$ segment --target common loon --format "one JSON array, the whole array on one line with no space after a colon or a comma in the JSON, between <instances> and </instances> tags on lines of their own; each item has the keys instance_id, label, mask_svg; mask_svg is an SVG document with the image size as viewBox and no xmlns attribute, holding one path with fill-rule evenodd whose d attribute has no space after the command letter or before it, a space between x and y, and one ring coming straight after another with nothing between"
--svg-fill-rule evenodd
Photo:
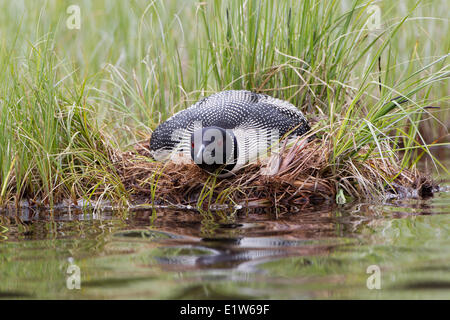
<instances>
[{"instance_id":1,"label":"common loon","mask_svg":"<svg viewBox=\"0 0 450 320\"><path fill-rule=\"evenodd\" d=\"M193 161L200 167L210 173L218 172L220 177L225 177L231 175L247 163L253 161L259 156L265 154L270 147L285 135L292 139L303 135L309 131L310 127L302 112L289 102L274 98L267 95L244 90L231 90L217 93L202 99L190 107L175 114L156 128L150 139L150 150L153 158L158 161L171 160Z\"/></svg>"}]
</instances>

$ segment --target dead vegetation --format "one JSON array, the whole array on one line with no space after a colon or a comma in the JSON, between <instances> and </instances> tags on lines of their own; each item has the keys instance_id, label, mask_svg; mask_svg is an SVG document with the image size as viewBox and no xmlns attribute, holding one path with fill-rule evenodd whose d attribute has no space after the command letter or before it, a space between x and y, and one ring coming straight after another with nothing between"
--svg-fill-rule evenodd
<instances>
[{"instance_id":1,"label":"dead vegetation","mask_svg":"<svg viewBox=\"0 0 450 320\"><path fill-rule=\"evenodd\" d=\"M118 154L115 166L124 186L134 201L158 204L178 204L198 206L224 205L241 205L247 207L269 207L281 205L311 205L346 201L347 196L359 199L405 197L426 197L432 195L435 187L432 181L425 175L416 170L402 169L395 159L379 159L373 158L359 162L353 158L337 166L329 163L329 156L332 149L328 139L324 138L305 143L299 143L289 148L283 148L280 156L272 155L265 163L259 162L248 165L232 177L220 179L206 173L194 164L176 164L171 162L163 163L151 161L146 143L137 144L135 151ZM272 167L270 175L264 173L268 165Z\"/></svg>"}]
</instances>

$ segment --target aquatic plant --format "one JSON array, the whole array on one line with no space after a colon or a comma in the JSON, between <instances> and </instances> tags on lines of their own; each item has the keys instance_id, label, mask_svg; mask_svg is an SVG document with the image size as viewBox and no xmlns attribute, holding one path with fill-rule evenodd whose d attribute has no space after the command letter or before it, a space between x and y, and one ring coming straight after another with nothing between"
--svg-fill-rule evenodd
<instances>
[{"instance_id":1,"label":"aquatic plant","mask_svg":"<svg viewBox=\"0 0 450 320\"><path fill-rule=\"evenodd\" d=\"M0 52L0 110L0 201L2 205L23 199L51 206L63 199L70 199L75 203L81 199L97 200L107 198L123 204L137 199L155 203L191 203L196 206L218 204L276 205L282 202L310 203L317 199L342 202L348 197L377 197L392 193L419 195L431 194L433 187L426 174L417 170L418 160L428 157L434 170L447 171L431 150L448 144L449 110L448 90L450 41L447 36L448 19L438 17L449 6L445 1L431 7L429 2L408 1L398 7L395 3L364 1L229 1L193 2L137 1L130 3L80 0L82 17L80 30L69 30L65 24L67 3L56 1L3 3L1 24L4 35ZM278 172L270 176L260 175L261 164L250 165L234 178L226 180L207 176L194 167L151 162L140 145L134 150L135 143L148 138L158 123L205 95L227 89L247 89L285 99L299 107L311 120L317 139L302 148L285 148ZM17 18L25 11L23 21Z\"/></svg>"}]
</instances>

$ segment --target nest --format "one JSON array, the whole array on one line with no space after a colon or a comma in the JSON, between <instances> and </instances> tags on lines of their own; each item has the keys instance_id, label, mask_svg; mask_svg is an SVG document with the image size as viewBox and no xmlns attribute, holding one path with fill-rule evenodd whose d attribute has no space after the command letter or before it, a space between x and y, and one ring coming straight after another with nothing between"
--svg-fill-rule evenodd
<instances>
[{"instance_id":1,"label":"nest","mask_svg":"<svg viewBox=\"0 0 450 320\"><path fill-rule=\"evenodd\" d=\"M336 202L338 192L356 198L382 196L386 198L399 197L426 197L432 195L435 187L431 180L416 170L402 169L395 160L387 162L383 159L372 159L359 162L351 159L338 167L329 163L331 146L327 141L316 139L309 142L304 141L289 148L283 148L279 154L274 154L263 161L247 165L231 177L221 179L207 173L194 164L177 164L172 162L160 163L152 160L146 144L138 143L134 151L122 153L116 157L115 166L125 188L132 195L132 201L157 204L194 205L241 205L247 207L269 207L283 205L313 205Z\"/></svg>"}]
</instances>

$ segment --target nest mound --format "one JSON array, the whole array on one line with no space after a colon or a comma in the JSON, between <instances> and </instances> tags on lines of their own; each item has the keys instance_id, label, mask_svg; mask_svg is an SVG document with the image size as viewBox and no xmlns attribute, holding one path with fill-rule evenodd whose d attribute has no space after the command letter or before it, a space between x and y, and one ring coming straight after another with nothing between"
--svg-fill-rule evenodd
<instances>
[{"instance_id":1,"label":"nest mound","mask_svg":"<svg viewBox=\"0 0 450 320\"><path fill-rule=\"evenodd\" d=\"M371 159L364 161L349 160L338 167L329 163L331 148L330 143L316 139L309 142L304 141L289 148L283 148L279 154L274 154L265 161L250 164L238 171L235 176L221 179L207 173L194 164L178 164L171 162L162 163L153 161L145 144L137 143L134 151L122 153L117 156L115 165L123 184L132 197L132 201L160 204L193 205L205 203L227 205L236 204L248 207L266 207L278 205L314 205L326 202L335 203L339 192L357 198L371 198L382 196L386 199L397 197L427 197L433 194L435 186L429 178L416 170L402 169L394 158L387 163L385 159Z\"/></svg>"}]
</instances>

